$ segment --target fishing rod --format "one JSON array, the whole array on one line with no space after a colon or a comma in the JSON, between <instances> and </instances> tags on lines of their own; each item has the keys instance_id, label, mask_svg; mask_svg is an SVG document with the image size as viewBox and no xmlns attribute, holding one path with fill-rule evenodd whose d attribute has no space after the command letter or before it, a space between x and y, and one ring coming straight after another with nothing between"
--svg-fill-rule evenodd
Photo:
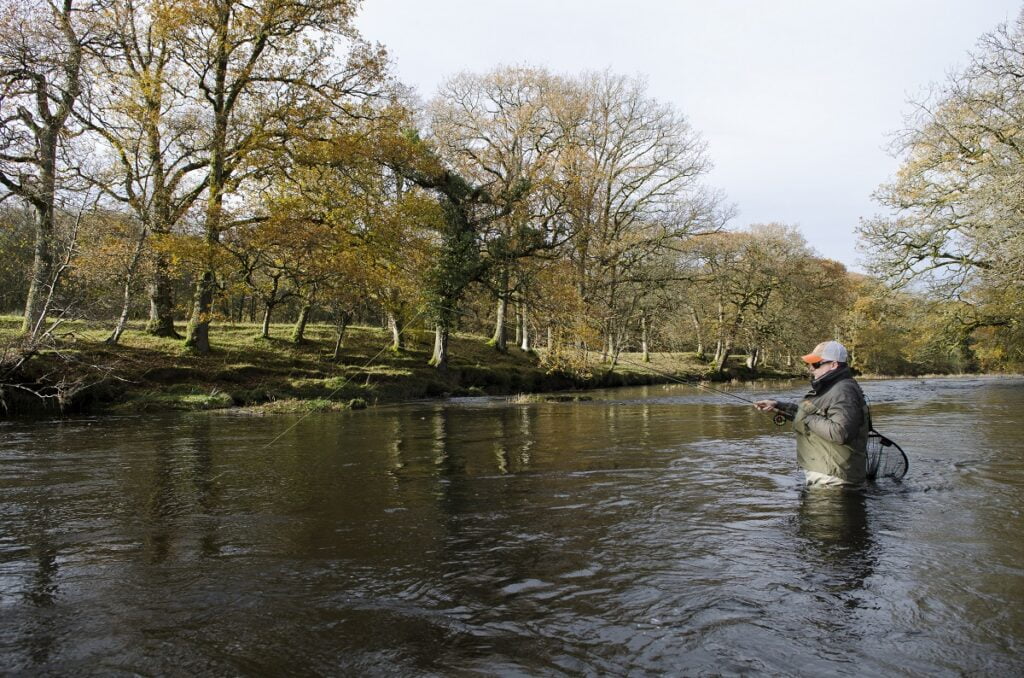
<instances>
[{"instance_id":1,"label":"fishing rod","mask_svg":"<svg viewBox=\"0 0 1024 678\"><path fill-rule=\"evenodd\" d=\"M753 405L757 402L731 392L711 387L701 381L689 379L684 379L670 373L659 370L648 365L633 362L619 356L618 361L634 366L645 369L669 380L695 388L702 389L719 395L726 396ZM772 415L774 423L780 426L793 418L790 414L776 407L771 407L776 414ZM758 413L765 411L758 409Z\"/></svg>"},{"instance_id":2,"label":"fishing rod","mask_svg":"<svg viewBox=\"0 0 1024 678\"><path fill-rule=\"evenodd\" d=\"M879 478L889 478L897 482L901 480L909 470L909 460L903 449L893 440L874 429L869 409L868 414L869 429L866 450L866 475L869 480L875 480ZM624 363L639 367L675 382L706 390L717 394L727 396L751 404L756 404L754 401L724 390L716 389L698 381L683 379L669 373L661 371L648 365L643 365L620 357L619 360ZM794 416L776 407L771 407L775 412L773 420L776 425L782 426L788 421L792 421Z\"/></svg>"},{"instance_id":3,"label":"fishing rod","mask_svg":"<svg viewBox=\"0 0 1024 678\"><path fill-rule=\"evenodd\" d=\"M898 481L905 475L909 467L909 461L902 448L892 440L878 433L870 423L869 413L869 432L867 450L867 477L872 480L878 477L888 477ZM618 360L658 375L668 380L756 406L757 402L731 392L709 386L701 381L682 378L651 366L633 362L619 356ZM767 410L756 408L758 412L768 414L768 410L774 411L772 418L776 425L781 426L794 419L793 415L773 405ZM312 412L307 412L267 443L263 449L267 449L300 424ZM431 307L425 306L399 332L399 337ZM373 356L362 366L362 370L366 369L378 359L389 347L385 346ZM353 374L346 379L328 395L328 399L338 392L351 381Z\"/></svg>"}]
</instances>

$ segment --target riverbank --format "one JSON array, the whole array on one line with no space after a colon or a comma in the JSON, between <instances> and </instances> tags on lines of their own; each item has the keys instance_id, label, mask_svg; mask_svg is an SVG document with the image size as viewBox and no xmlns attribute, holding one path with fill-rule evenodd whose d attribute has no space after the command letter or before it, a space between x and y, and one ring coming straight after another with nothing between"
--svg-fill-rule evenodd
<instances>
[{"instance_id":1,"label":"riverbank","mask_svg":"<svg viewBox=\"0 0 1024 678\"><path fill-rule=\"evenodd\" d=\"M180 340L152 337L143 331L141 323L131 324L117 345L105 344L108 328L80 323L63 324L57 345L30 360L20 378L21 385L38 390L47 383L61 383L67 396L62 404L56 398L40 399L19 389L6 388L7 414L90 412L137 412L171 410L203 410L245 407L263 413L349 409L418 399L480 395L509 395L716 378L708 365L691 354L653 354L646 364L638 354L625 354L612 371L595 356L589 375L548 371L541 363L540 354L512 347L500 354L481 337L456 333L452 338L449 369L442 373L428 365L434 334L427 330L410 330L405 334L406 348L398 353L390 349L390 333L376 327L350 326L336 360L334 354L336 331L329 325L309 325L304 342L297 345L288 340L292 325L272 326L270 339L259 338L259 326L248 324L223 324L211 328L211 353L203 357L185 350ZM12 315L0 317L0 346L13 347L21 321ZM787 375L758 374L758 378Z\"/></svg>"}]
</instances>

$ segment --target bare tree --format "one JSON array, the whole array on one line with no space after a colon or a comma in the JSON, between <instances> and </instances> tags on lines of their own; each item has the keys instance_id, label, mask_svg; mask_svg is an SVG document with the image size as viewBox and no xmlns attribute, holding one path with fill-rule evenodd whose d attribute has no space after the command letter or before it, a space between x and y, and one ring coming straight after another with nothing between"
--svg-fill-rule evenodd
<instances>
[{"instance_id":1,"label":"bare tree","mask_svg":"<svg viewBox=\"0 0 1024 678\"><path fill-rule=\"evenodd\" d=\"M701 184L710 167L703 141L680 113L648 96L644 81L600 72L578 80L578 95L586 104L586 114L573 132L574 153L566 154L562 169L562 183L575 227L569 256L574 265L579 293L605 337L605 352L615 355L640 300L638 296L652 272L644 268L660 254L679 247L690 236L718 231L731 216L731 208L723 207L721 197Z\"/></svg>"},{"instance_id":2,"label":"bare tree","mask_svg":"<svg viewBox=\"0 0 1024 678\"><path fill-rule=\"evenodd\" d=\"M953 75L926 100L918 103L910 127L897 137L895 149L903 161L895 180L879 188L875 196L891 213L861 222L860 233L870 258L871 269L897 287L924 282L938 297L956 299L960 308L949 317L961 325L963 338L986 326L1000 336L1001 352L1012 346L1017 360L1024 360L1024 245L1024 135L1024 12L1014 21L982 36L966 67Z\"/></svg>"},{"instance_id":3,"label":"bare tree","mask_svg":"<svg viewBox=\"0 0 1024 678\"><path fill-rule=\"evenodd\" d=\"M75 133L71 126L72 112L82 92L83 46L90 36L82 18L92 7L84 2L45 0L1 0L0 5L0 184L5 192L3 197L16 196L30 204L35 216L34 259L22 330L31 336L38 335L45 322L47 299L53 296L57 258L55 247L58 190L61 179L61 153L66 150L65 141Z\"/></svg>"},{"instance_id":4,"label":"bare tree","mask_svg":"<svg viewBox=\"0 0 1024 678\"><path fill-rule=\"evenodd\" d=\"M190 18L167 0L110 0L108 10L100 15L105 40L93 46L90 68L97 85L78 112L83 125L107 147L96 170L86 174L88 179L109 197L126 206L144 226L138 252L149 235L159 240L170 234L201 195L207 184L208 150L200 134L198 108L190 96L185 71L174 36ZM179 337L174 327L170 256L164 247L154 247L152 272L149 287L150 310L147 331L157 336Z\"/></svg>"}]
</instances>

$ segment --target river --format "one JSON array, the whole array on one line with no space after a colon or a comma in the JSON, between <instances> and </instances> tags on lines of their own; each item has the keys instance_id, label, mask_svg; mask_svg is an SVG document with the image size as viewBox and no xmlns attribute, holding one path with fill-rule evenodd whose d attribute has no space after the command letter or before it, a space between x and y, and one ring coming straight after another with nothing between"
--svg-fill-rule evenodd
<instances>
[{"instance_id":1,"label":"river","mask_svg":"<svg viewBox=\"0 0 1024 678\"><path fill-rule=\"evenodd\" d=\"M1020 675L1024 669L1024 380L1015 377L863 381L878 430L900 442L911 460L903 483L883 481L862 492L802 489L791 433L741 402L681 385L597 391L592 401L514 404L502 399L463 399L300 417L204 413L0 422L0 673L31 675L736 675ZM800 396L803 384L733 386L740 397Z\"/></svg>"}]
</instances>

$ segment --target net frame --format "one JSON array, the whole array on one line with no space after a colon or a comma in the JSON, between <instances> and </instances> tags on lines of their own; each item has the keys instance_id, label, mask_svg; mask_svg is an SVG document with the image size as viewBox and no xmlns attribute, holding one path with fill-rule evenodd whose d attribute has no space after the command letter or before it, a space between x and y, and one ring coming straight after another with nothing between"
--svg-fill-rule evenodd
<instances>
[{"instance_id":1,"label":"net frame","mask_svg":"<svg viewBox=\"0 0 1024 678\"><path fill-rule=\"evenodd\" d=\"M908 458L900 446L890 439L884 436L872 428L869 432L867 446L867 464L866 475L868 480L875 480L879 478L889 478L898 482L904 477L908 470L909 464Z\"/></svg>"}]
</instances>

